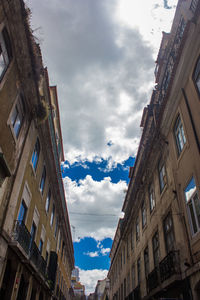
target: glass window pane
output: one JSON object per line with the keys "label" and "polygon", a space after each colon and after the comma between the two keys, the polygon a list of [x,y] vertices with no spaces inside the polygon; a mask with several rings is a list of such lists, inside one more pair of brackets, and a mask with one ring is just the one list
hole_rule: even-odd
{"label": "glass window pane", "polygon": [[193,233],[196,233],[197,231],[197,226],[195,218],[195,216],[193,208],[192,201],[188,203],[189,207],[189,208],[191,219],[192,224],[193,228]]}
{"label": "glass window pane", "polygon": [[193,176],[186,188],[184,192],[185,192],[186,203],[187,202],[188,202],[196,190],[196,186]]}
{"label": "glass window pane", "polygon": [[196,193],[193,199],[194,199],[194,203],[197,219],[199,229],[200,227],[200,202],[198,198],[198,196]]}

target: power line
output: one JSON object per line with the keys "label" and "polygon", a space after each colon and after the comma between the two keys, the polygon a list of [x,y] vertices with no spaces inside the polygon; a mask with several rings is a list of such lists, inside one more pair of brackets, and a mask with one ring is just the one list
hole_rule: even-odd
{"label": "power line", "polygon": [[69,212],[69,214],[82,215],[97,216],[110,216],[119,217],[119,215],[111,214],[102,214],[88,213],[73,212]]}

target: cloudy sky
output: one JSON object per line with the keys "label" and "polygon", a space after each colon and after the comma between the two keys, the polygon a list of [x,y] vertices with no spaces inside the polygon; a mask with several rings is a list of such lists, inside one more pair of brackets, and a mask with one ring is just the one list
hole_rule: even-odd
{"label": "cloudy sky", "polygon": [[87,293],[94,291],[97,280],[105,278],[109,267],[109,253],[119,217],[122,216],[121,209],[127,187],[129,166],[133,166],[141,132],[140,123],[143,107],[149,102],[154,82],[154,74],[155,62],[161,39],[162,31],[169,31],[173,17],[177,0],[54,0],[26,0],[27,5],[32,9],[32,27],[34,36],[40,44],[42,50],[44,65],[48,67],[50,83],[57,86],[58,92],[65,157],[66,161],[62,165],[64,183],[74,242],[75,258],[76,264],[80,269],[81,282],[85,284]]}

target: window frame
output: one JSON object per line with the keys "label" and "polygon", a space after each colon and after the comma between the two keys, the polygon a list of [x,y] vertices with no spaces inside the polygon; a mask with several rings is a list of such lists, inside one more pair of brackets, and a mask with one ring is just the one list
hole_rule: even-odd
{"label": "window frame", "polygon": [[[155,267],[159,265],[160,254],[159,251],[160,251],[159,248],[159,235],[158,231],[156,231],[153,236],[152,239],[152,243],[153,255],[154,265]],[[157,243],[155,246],[155,242],[154,242],[157,238]],[[157,256],[155,255],[157,252]]]}
{"label": "window frame", "polygon": [[31,158],[31,162],[34,172],[36,172],[38,164],[40,153],[40,149],[41,149],[40,145],[39,138],[37,137],[34,147],[34,148]]}
{"label": "window frame", "polygon": [[173,131],[176,144],[176,146],[178,157],[181,154],[185,146],[186,142],[187,142],[184,128],[181,116],[178,114],[175,121]]}
{"label": "window frame", "polygon": [[192,77],[195,88],[200,99],[200,54],[196,62],[193,73]]}
{"label": "window frame", "polygon": [[138,257],[137,262],[137,274],[138,286],[140,284],[141,280],[141,259],[142,258]]}
{"label": "window frame", "polygon": [[50,226],[52,227],[54,222],[55,212],[55,205],[53,202],[52,208],[50,220]]}
{"label": "window frame", "polygon": [[167,184],[167,178],[166,167],[165,162],[161,161],[160,161],[158,165],[159,182],[160,188],[160,193],[162,193],[164,189]]}
{"label": "window frame", "polygon": [[1,83],[3,79],[5,74],[9,67],[13,57],[12,50],[12,48],[9,33],[6,27],[7,26],[3,26],[0,31],[0,63],[1,65],[1,61],[4,65],[1,71],[0,72],[0,83]]}
{"label": "window frame", "polygon": [[42,239],[40,239],[38,249],[41,255],[42,255],[42,252],[44,243]]}
{"label": "window frame", "polygon": [[[197,188],[196,182],[194,176],[192,176],[185,189],[184,188],[184,193],[187,211],[190,227],[191,232],[192,236],[194,236],[200,232],[200,220],[199,218],[198,220],[197,210],[199,210],[200,212],[200,201],[199,194]],[[187,198],[186,190],[191,183],[193,179],[194,183],[194,185],[195,185],[193,189],[194,189]],[[194,198],[195,198],[196,197],[197,202],[196,204]],[[194,225],[196,226],[196,230],[195,232]],[[199,206],[197,209],[197,205]],[[199,217],[200,218],[200,214]]]}
{"label": "window frame", "polygon": [[153,183],[151,183],[148,188],[148,196],[149,200],[150,214],[154,211],[156,205],[155,194]]}
{"label": "window frame", "polygon": [[[174,231],[173,220],[171,211],[170,210],[164,219],[163,222],[163,230],[165,242],[165,246],[167,254],[171,251],[173,251],[175,247],[175,238]],[[169,242],[168,238],[173,239],[169,241],[171,242]],[[166,227],[170,226],[169,227],[169,228]],[[173,243],[172,241],[173,240]]]}
{"label": "window frame", "polygon": [[140,238],[140,231],[139,220],[139,216],[137,216],[136,219],[135,227],[136,237],[136,242],[138,242]]}
{"label": "window frame", "polygon": [[[17,220],[21,223],[25,224],[26,220],[26,219],[28,208],[24,200],[25,199],[22,199],[19,210],[18,215],[18,216]],[[19,219],[20,215],[22,211],[22,206],[24,209],[23,215],[22,219]]]}
{"label": "window frame", "polygon": [[146,204],[144,199],[141,206],[142,223],[142,229],[144,229],[147,224],[147,217]]}
{"label": "window frame", "polygon": [[149,250],[147,245],[146,248],[144,250],[144,263],[145,275],[147,279],[149,272]]}
{"label": "window frame", "polygon": [[48,193],[46,199],[45,206],[45,210],[47,214],[49,212],[51,197],[51,190],[49,187]]}
{"label": "window frame", "polygon": [[21,93],[17,96],[9,116],[7,123],[10,127],[12,134],[14,138],[15,142],[19,139],[20,133],[22,129],[24,122],[26,110],[25,107],[24,98]]}
{"label": "window frame", "polygon": [[47,174],[45,165],[44,164],[43,169],[40,181],[40,187],[39,188],[42,195],[44,194],[45,184],[46,180],[46,176]]}

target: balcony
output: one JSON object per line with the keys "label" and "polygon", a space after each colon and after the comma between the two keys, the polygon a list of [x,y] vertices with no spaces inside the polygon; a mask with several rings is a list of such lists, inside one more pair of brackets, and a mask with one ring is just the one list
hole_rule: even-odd
{"label": "balcony", "polygon": [[45,277],[47,268],[46,262],[42,256],[35,242],[31,243],[31,235],[30,233],[23,222],[19,221],[16,221],[15,224],[13,233],[13,237],[14,241],[17,241],[23,249],[27,255],[30,262],[34,263],[33,264],[42,275],[44,277]]}
{"label": "balcony", "polygon": [[199,0],[193,0],[191,2],[190,9],[194,14],[195,12],[197,7],[198,1]]}
{"label": "balcony", "polygon": [[179,251],[172,251],[167,254],[167,256],[159,263],[159,267],[155,267],[153,271],[149,274],[147,280],[147,284],[148,292],[150,292],[157,287],[166,280],[170,278],[174,275],[176,274],[180,274],[180,266]]}
{"label": "balcony", "polygon": [[180,273],[179,262],[179,251],[170,251],[167,256],[161,261],[159,265],[160,277],[161,282],[165,281],[166,280],[171,277],[171,276],[175,274],[179,274]]}
{"label": "balcony", "polygon": [[148,292],[149,292],[155,288],[159,285],[159,278],[158,269],[156,266],[153,271],[148,275],[147,282]]}

